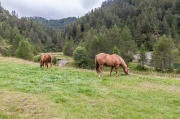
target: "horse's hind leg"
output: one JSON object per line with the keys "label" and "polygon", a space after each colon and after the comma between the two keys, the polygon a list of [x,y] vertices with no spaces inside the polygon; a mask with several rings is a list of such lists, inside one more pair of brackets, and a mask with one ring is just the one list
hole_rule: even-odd
{"label": "horse's hind leg", "polygon": [[110,72],[110,77],[111,75],[111,74],[114,68],[114,66],[112,66]]}

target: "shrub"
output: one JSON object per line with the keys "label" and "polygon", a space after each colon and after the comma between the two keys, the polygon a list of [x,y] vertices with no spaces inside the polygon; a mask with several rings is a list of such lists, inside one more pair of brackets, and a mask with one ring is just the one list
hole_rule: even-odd
{"label": "shrub", "polygon": [[180,74],[180,69],[179,67],[176,71],[176,74]]}
{"label": "shrub", "polygon": [[36,55],[38,56],[34,56],[33,59],[34,62],[39,62],[41,58],[41,55]]}
{"label": "shrub", "polygon": [[75,66],[80,68],[84,68],[88,66],[88,57],[87,52],[85,48],[85,47],[78,46],[74,51],[73,54],[73,58],[75,62]]}
{"label": "shrub", "polygon": [[57,63],[57,58],[54,56],[53,55],[52,62],[54,65]]}

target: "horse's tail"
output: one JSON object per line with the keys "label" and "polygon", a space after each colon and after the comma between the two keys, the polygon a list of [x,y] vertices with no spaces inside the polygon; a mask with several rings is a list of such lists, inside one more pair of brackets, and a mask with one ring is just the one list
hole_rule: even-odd
{"label": "horse's tail", "polygon": [[98,72],[99,64],[97,61],[97,56],[95,56],[95,62],[96,72]]}

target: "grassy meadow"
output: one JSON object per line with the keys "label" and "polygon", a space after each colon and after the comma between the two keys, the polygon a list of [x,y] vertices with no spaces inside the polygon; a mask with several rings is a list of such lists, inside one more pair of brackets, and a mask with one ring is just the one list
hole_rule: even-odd
{"label": "grassy meadow", "polygon": [[131,75],[124,75],[121,68],[119,70],[120,75],[115,78],[115,72],[113,72],[112,76],[109,76],[109,71],[103,72],[103,77],[99,78],[94,70],[77,69],[66,67],[61,68],[54,66],[52,70],[44,68],[40,68],[38,63],[35,63],[19,59],[6,57],[0,57],[0,119],[123,119],[173,119],[180,118],[180,75],[163,74],[152,72],[143,72],[145,73],[131,71]]}

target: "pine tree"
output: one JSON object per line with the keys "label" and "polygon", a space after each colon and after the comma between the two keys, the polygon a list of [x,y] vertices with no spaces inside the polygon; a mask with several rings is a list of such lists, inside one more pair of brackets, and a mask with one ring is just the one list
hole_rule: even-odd
{"label": "pine tree", "polygon": [[128,27],[126,25],[123,29],[122,33],[121,34],[121,39],[122,39],[120,43],[119,42],[120,53],[123,58],[124,58],[125,62],[129,63],[129,62],[133,60],[133,55],[137,50],[137,48],[134,41],[130,31]]}
{"label": "pine tree", "polygon": [[145,49],[144,45],[142,45],[140,49],[140,52],[138,61],[142,69],[146,69],[144,67],[145,63],[147,60]]}
{"label": "pine tree", "polygon": [[74,46],[74,42],[72,38],[65,44],[63,51],[64,54],[68,56],[72,56],[73,54]]}
{"label": "pine tree", "polygon": [[16,51],[15,56],[19,58],[21,58],[27,60],[32,60],[33,58],[33,54],[31,50],[31,46],[28,40],[21,40],[19,43],[19,45]]}
{"label": "pine tree", "polygon": [[173,62],[176,57],[178,54],[178,50],[175,46],[173,39],[170,37],[165,36],[167,35],[163,35],[154,47],[154,49],[152,57],[152,61],[154,64],[156,69],[165,70],[169,70],[170,72],[173,68]]}
{"label": "pine tree", "polygon": [[119,55],[120,53],[118,48],[117,47],[116,45],[113,49],[113,53]]}
{"label": "pine tree", "polygon": [[13,40],[12,45],[10,49],[11,51],[11,55],[14,56],[15,56],[15,52],[19,45],[19,43],[22,39],[22,36],[20,34],[16,34],[15,38]]}

